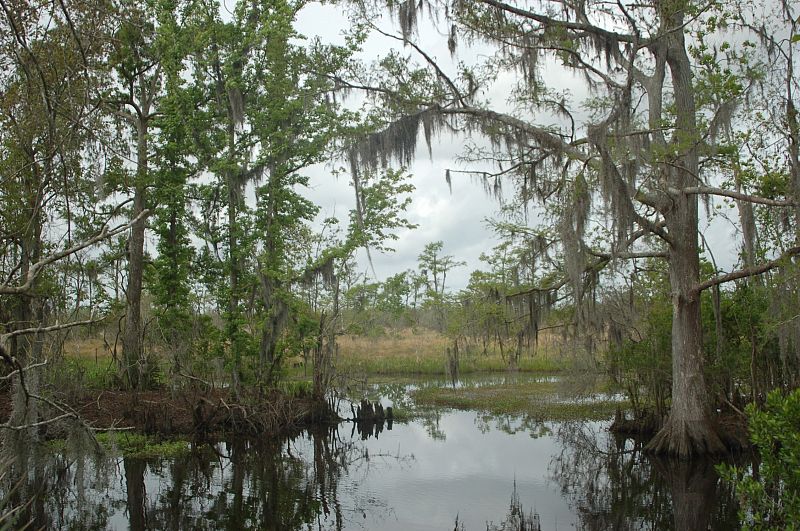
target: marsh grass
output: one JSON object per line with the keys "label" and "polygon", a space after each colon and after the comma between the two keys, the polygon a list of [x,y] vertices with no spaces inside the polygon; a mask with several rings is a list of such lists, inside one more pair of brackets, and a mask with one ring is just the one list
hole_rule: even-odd
{"label": "marsh grass", "polygon": [[[77,386],[81,389],[88,389],[92,390],[118,388],[121,384],[117,364],[112,353],[100,338],[69,339],[64,343],[63,356],[54,358],[54,365],[57,371],[56,380],[60,377],[69,386]],[[169,362],[165,356],[156,349],[148,353],[144,369],[149,385],[158,386],[166,383],[165,369],[169,366]],[[144,372],[141,378],[146,378]]]}
{"label": "marsh grass", "polygon": [[72,339],[67,341],[64,346],[65,354],[72,358],[89,359],[99,361],[104,360],[108,361],[111,357],[111,354],[101,338],[82,338],[80,339]]}
{"label": "marsh grass", "polygon": [[103,432],[96,435],[98,443],[109,453],[134,458],[175,457],[187,454],[191,451],[190,443],[185,440],[176,439],[172,440],[159,438],[131,432]]}
{"label": "marsh grass", "polygon": [[[370,376],[388,377],[393,376],[448,376],[447,349],[452,346],[452,340],[440,333],[424,328],[407,328],[388,332],[384,335],[376,336],[343,335],[338,338],[338,355],[336,366],[338,373],[357,377]],[[462,349],[459,355],[458,374],[463,375],[483,373],[495,373],[508,371],[553,373],[565,370],[573,363],[559,348],[557,338],[542,334],[535,352],[526,352],[516,361],[512,362],[507,355],[503,355],[495,348],[484,353],[481,349],[474,348]],[[100,339],[78,339],[68,341],[64,348],[64,374],[69,375],[69,380],[81,382],[82,387],[92,389],[113,387],[116,382],[117,369],[109,352]],[[312,368],[304,365],[302,357],[284,359],[283,372],[288,380],[296,381],[310,379]],[[169,362],[155,354],[152,361],[160,366],[159,375],[168,373]]]}
{"label": "marsh grass", "polygon": [[[337,366],[338,370],[349,374],[429,376],[442,376],[448,374],[446,352],[452,341],[442,334],[427,330],[407,329],[378,337],[348,336],[339,337],[339,356]],[[486,353],[472,350],[460,354],[458,372],[464,374],[507,371],[512,367],[507,356],[502,356],[499,352],[490,350]],[[512,369],[523,372],[558,372],[568,367],[568,361],[558,356],[544,343],[535,356],[525,353]]]}
{"label": "marsh grass", "polygon": [[89,389],[95,390],[113,387],[117,384],[117,368],[110,356],[103,357],[96,360],[92,357],[72,356],[66,356],[57,362],[55,369],[57,373],[55,380],[63,388],[73,387],[84,390]]}
{"label": "marsh grass", "polygon": [[[166,439],[130,431],[123,432],[100,432],[95,435],[96,440],[101,450],[109,455],[143,459],[175,457],[186,455],[192,451],[190,441],[178,439]],[[49,449],[57,452],[66,451],[68,442],[64,439],[55,439],[47,442]]]}
{"label": "marsh grass", "polygon": [[523,414],[538,420],[560,421],[581,419],[592,420],[606,420],[612,416],[618,407],[627,405],[600,393],[605,391],[600,383],[592,393],[584,395],[577,395],[565,387],[565,382],[553,381],[523,381],[514,383],[497,383],[482,385],[467,385],[457,388],[434,386],[423,387],[411,392],[412,399],[421,406],[449,407],[459,409],[484,411],[494,415],[515,414]]}

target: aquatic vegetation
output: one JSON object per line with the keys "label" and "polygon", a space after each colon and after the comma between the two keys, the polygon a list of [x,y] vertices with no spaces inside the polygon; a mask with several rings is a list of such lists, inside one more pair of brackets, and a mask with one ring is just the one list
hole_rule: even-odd
{"label": "aquatic vegetation", "polygon": [[[448,375],[447,365],[445,356],[429,354],[425,355],[403,354],[395,356],[344,356],[338,361],[337,368],[342,371],[349,374],[388,375],[435,375],[444,376]],[[458,374],[472,374],[486,372],[507,372],[509,368],[508,361],[499,355],[473,355],[460,358]],[[567,368],[563,362],[547,358],[526,357],[519,360],[516,370],[522,372],[557,372]]]}
{"label": "aquatic vegetation", "polygon": [[582,396],[572,395],[564,391],[562,382],[544,381],[515,382],[484,385],[468,385],[461,387],[426,387],[415,390],[411,393],[415,402],[422,405],[430,405],[484,411],[494,414],[523,414],[539,420],[566,420],[581,419],[602,420],[610,418],[619,406],[626,407],[625,403],[608,394],[596,392]]}
{"label": "aquatic vegetation", "polygon": [[175,457],[190,453],[191,445],[188,441],[179,439],[164,439],[132,432],[105,432],[97,434],[97,440],[102,448],[113,455],[121,455],[132,458]]}

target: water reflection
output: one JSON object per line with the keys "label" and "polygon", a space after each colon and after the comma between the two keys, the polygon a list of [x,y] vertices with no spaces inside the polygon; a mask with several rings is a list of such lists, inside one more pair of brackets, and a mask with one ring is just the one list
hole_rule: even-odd
{"label": "water reflection", "polygon": [[58,529],[269,529],[283,530],[309,529],[311,524],[329,529],[343,529],[356,510],[352,507],[343,507],[339,499],[339,479],[361,461],[369,460],[369,455],[350,441],[342,441],[335,432],[312,433],[278,443],[260,443],[252,441],[233,441],[200,447],[188,455],[172,459],[93,458],[89,454],[73,461],[60,452],[30,460],[31,468],[21,482],[7,485],[4,492],[13,506],[24,506],[19,522],[30,522],[33,528]]}
{"label": "water reflection", "polygon": [[560,487],[579,519],[579,528],[590,530],[664,529],[697,530],[717,529],[726,530],[739,528],[736,503],[733,490],[721,483],[712,462],[708,460],[685,461],[652,457],[644,454],[642,442],[597,431],[596,427],[586,423],[570,422],[559,425],[556,436],[561,442],[561,452],[552,459],[551,477]]}
{"label": "water reflection", "polygon": [[[487,531],[541,531],[541,523],[539,514],[529,510],[527,512],[519,497],[515,483],[514,488],[512,492],[510,505],[506,516],[504,520],[497,525],[492,522],[486,524]],[[456,529],[459,529],[457,524]]]}
{"label": "water reflection", "polygon": [[77,450],[31,455],[19,486],[10,490],[11,480],[2,490],[17,506],[25,505],[25,517],[32,520],[36,529],[378,529],[393,530],[456,529],[736,529],[734,495],[719,482],[710,463],[682,463],[652,460],[642,454],[642,444],[610,435],[607,422],[543,422],[512,415],[494,416],[468,411],[440,411],[408,423],[348,425],[274,441],[235,440],[199,446],[190,454],[171,459],[108,458]]}

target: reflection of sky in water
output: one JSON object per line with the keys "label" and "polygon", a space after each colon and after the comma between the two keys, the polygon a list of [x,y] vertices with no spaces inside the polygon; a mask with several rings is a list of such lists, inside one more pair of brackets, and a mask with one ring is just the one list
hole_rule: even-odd
{"label": "reflection of sky in water", "polygon": [[[512,435],[493,428],[484,433],[479,428],[483,423],[475,412],[452,412],[441,415],[437,428],[446,436],[445,440],[434,440],[422,422],[415,421],[405,425],[395,425],[392,431],[384,431],[379,438],[366,441],[366,446],[371,456],[368,473],[359,470],[345,478],[344,484],[351,484],[361,497],[379,500],[390,509],[390,513],[366,511],[365,527],[369,529],[405,530],[434,530],[452,529],[456,514],[468,529],[484,528],[487,521],[501,522],[507,513],[514,482],[523,508],[541,513],[543,528],[569,528],[574,521],[571,511],[559,493],[559,488],[547,480],[549,460],[560,451],[554,439],[548,436],[533,439],[525,430]],[[391,456],[413,456],[413,460],[398,460]]]}
{"label": "reflection of sky in water", "polygon": [[[86,462],[82,476],[73,462],[67,477],[47,500],[50,527],[65,528],[68,522],[77,523],[72,528],[88,528],[93,523],[114,529],[141,528],[142,524],[133,525],[137,515],[155,529],[283,529],[288,518],[296,529],[335,529],[337,507],[345,529],[376,529],[405,531],[453,529],[456,516],[466,529],[485,529],[488,522],[499,524],[507,517],[514,488],[524,513],[537,512],[544,530],[590,527],[594,529],[621,528],[671,529],[674,525],[670,489],[652,465],[627,442],[615,454],[607,422],[540,423],[511,415],[495,416],[473,411],[444,411],[385,429],[377,437],[363,440],[357,432],[351,433],[352,424],[341,423],[335,437],[303,435],[270,447],[238,447],[236,466],[229,457],[230,444],[216,444],[217,456],[212,452],[180,458],[133,461],[117,458]],[[134,497],[127,492],[137,477],[130,465],[143,467],[144,500],[138,513],[127,506]],[[734,529],[736,506],[730,505],[712,518],[714,529]],[[713,475],[708,498],[695,506],[708,514],[715,511]],[[399,385],[390,393],[400,401],[405,386]],[[331,510],[324,514],[323,503]],[[320,467],[330,474],[319,474]]]}
{"label": "reflection of sky in water", "polygon": [[[475,412],[454,411],[441,414],[438,421],[414,421],[407,424],[394,424],[392,431],[384,430],[377,439],[362,441],[356,432],[351,439],[349,425],[343,423],[338,432],[344,443],[351,442],[358,448],[339,480],[338,501],[343,510],[345,529],[426,530],[450,530],[457,516],[467,529],[485,529],[487,521],[498,523],[506,517],[514,484],[524,510],[540,513],[543,529],[564,529],[574,527],[575,519],[557,484],[548,479],[548,464],[561,449],[550,434],[534,438],[524,428],[514,433],[507,433],[521,427],[506,419],[502,424],[506,431],[498,429],[498,420],[483,418]],[[212,510],[221,494],[229,507],[233,505],[233,464],[223,456],[207,475],[193,472],[182,492],[182,511],[201,519]],[[129,529],[129,513],[126,507],[125,461],[114,458],[106,469],[112,477],[93,488],[87,483],[85,496],[108,509],[110,529]],[[168,460],[149,460],[144,476],[148,510],[154,510],[167,497],[174,480]],[[314,446],[310,438],[300,437],[289,443],[289,453],[313,468]],[[243,493],[245,498],[254,486],[245,480]],[[262,527],[255,521],[250,521],[248,527]],[[334,523],[331,517],[324,525],[333,527]],[[66,514],[81,510],[73,506]],[[218,447],[224,455],[225,444]]]}
{"label": "reflection of sky in water", "polygon": [[[557,442],[549,435],[534,438],[524,429],[512,434],[497,428],[497,421],[484,419],[474,412],[456,411],[442,414],[434,428],[446,438],[434,438],[424,421],[396,424],[391,431],[384,430],[377,439],[361,440],[357,432],[352,437],[352,442],[367,453],[357,452],[339,481],[338,500],[344,512],[345,529],[442,530],[452,529],[456,515],[467,529],[485,529],[487,522],[500,522],[506,517],[514,484],[524,510],[540,513],[543,529],[565,529],[575,526],[575,516],[559,493],[559,487],[548,479],[548,466],[552,457],[560,451]],[[223,457],[207,477],[199,474],[191,480],[203,484],[208,493],[204,496],[183,499],[183,510],[199,516],[211,510],[220,491],[230,488],[234,466]],[[110,524],[113,529],[128,529],[123,459],[117,459],[109,470],[113,476],[105,489],[86,494],[96,500],[100,496],[109,502]],[[161,460],[162,466],[150,460],[144,478],[148,507],[166,497],[172,480],[168,460]],[[313,461],[313,440],[301,436],[290,443],[290,453],[311,465]],[[338,435],[347,443],[350,439],[349,425],[343,424]],[[252,485],[245,481],[244,492],[246,498]],[[226,497],[231,505],[233,494],[228,493]],[[512,422],[505,429],[519,427]]]}

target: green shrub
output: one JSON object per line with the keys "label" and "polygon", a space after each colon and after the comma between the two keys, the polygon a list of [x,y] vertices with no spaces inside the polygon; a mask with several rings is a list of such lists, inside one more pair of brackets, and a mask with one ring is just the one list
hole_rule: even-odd
{"label": "green shrub", "polygon": [[672,378],[671,363],[671,343],[672,307],[667,298],[658,299],[654,298],[643,313],[639,327],[641,335],[637,340],[629,339],[618,345],[612,345],[608,352],[609,372],[615,384],[625,391],[637,417],[647,411],[653,412],[659,417],[666,415],[670,398]]}
{"label": "green shrub", "polygon": [[734,484],[741,504],[740,518],[745,529],[800,529],[800,388],[785,396],[778,389],[768,395],[765,410],[759,410],[752,404],[746,409],[750,420],[750,438],[758,450],[760,464],[749,469],[723,465],[718,468],[724,479]]}
{"label": "green shrub", "polygon": [[291,397],[298,398],[309,397],[312,393],[312,382],[301,380],[280,380],[277,386],[280,391]]}
{"label": "green shrub", "polygon": [[53,371],[55,387],[63,391],[78,393],[83,390],[96,390],[114,387],[117,383],[117,365],[108,359],[97,360],[89,358],[65,358],[54,363]]}

